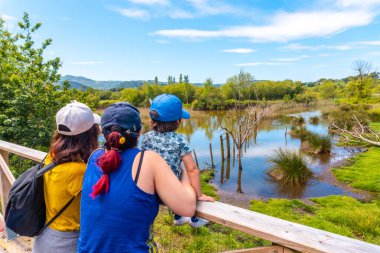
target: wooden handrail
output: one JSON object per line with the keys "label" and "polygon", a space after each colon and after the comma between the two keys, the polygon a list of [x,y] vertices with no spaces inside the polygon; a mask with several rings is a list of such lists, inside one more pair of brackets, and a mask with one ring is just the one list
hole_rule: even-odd
{"label": "wooden handrail", "polygon": [[[265,239],[290,250],[286,252],[291,252],[291,249],[303,252],[308,252],[313,253],[317,252],[340,253],[380,253],[380,246],[317,229],[266,215],[245,209],[219,202],[198,202],[196,215],[200,217],[225,226],[242,231],[251,235]],[[11,153],[39,162],[45,157],[46,153],[3,141],[0,140],[0,152]],[[10,174],[9,168],[0,161],[0,170],[1,174],[6,175]],[[0,178],[2,180],[9,180],[8,176]],[[6,203],[1,203],[3,207]],[[5,194],[3,190],[2,194]]]}

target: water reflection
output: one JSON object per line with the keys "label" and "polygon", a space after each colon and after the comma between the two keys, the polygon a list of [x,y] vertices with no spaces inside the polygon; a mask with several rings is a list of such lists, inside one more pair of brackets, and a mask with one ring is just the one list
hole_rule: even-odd
{"label": "water reflection", "polygon": [[[184,120],[179,130],[180,133],[185,135],[196,152],[200,168],[201,169],[211,165],[210,145],[212,149],[216,177],[214,183],[224,192],[243,194],[251,198],[268,198],[275,197],[294,198],[315,197],[336,194],[352,194],[326,181],[326,170],[331,164],[350,156],[350,152],[340,147],[333,146],[331,155],[313,156],[308,157],[310,169],[315,173],[316,178],[299,187],[291,187],[275,182],[266,174],[266,170],[271,166],[267,160],[278,147],[285,147],[299,149],[301,143],[299,139],[291,138],[286,132],[290,130],[291,124],[288,117],[283,115],[262,121],[258,128],[254,128],[252,138],[243,146],[243,157],[242,161],[237,160],[237,151],[231,139],[229,146],[225,134],[220,138],[221,133],[220,128],[222,124],[230,128],[236,125],[233,118],[229,116],[229,112],[217,112],[192,112],[190,120]],[[324,135],[328,134],[327,124],[321,119],[320,123],[316,125],[308,123],[310,117],[322,115],[319,110],[299,113],[305,118],[306,127],[309,131]]]}

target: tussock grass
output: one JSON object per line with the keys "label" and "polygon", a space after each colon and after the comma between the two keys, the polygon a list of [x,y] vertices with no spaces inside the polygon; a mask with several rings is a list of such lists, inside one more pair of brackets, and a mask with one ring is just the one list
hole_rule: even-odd
{"label": "tussock grass", "polygon": [[321,119],[317,116],[314,116],[309,118],[309,123],[316,125],[319,124],[320,120]]}
{"label": "tussock grass", "polygon": [[292,124],[296,126],[303,126],[306,122],[304,117],[300,116],[295,116],[293,120],[292,119]]}
{"label": "tussock grass", "polygon": [[289,132],[289,134],[294,138],[298,138],[302,140],[304,140],[307,136],[309,132],[307,131],[306,127],[302,126],[294,126],[294,124]]}
{"label": "tussock grass", "polygon": [[306,141],[308,142],[309,149],[307,152],[315,154],[329,154],[331,151],[332,144],[331,137],[327,135],[320,135],[313,133],[309,132],[306,137]]}
{"label": "tussock grass", "polygon": [[276,180],[281,182],[285,184],[294,185],[299,185],[306,182],[312,175],[312,171],[307,168],[307,164],[305,159],[301,153],[294,150],[278,148],[273,156],[268,160],[273,164],[272,168],[268,170],[268,174],[275,178]]}

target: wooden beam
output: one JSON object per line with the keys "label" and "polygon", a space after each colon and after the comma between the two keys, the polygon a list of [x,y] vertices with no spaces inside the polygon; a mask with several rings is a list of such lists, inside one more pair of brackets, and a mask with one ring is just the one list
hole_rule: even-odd
{"label": "wooden beam", "polygon": [[11,143],[0,140],[0,150],[9,152],[10,153],[18,155],[18,156],[22,157],[39,162],[41,162],[44,158],[46,156],[46,152],[44,152],[32,149],[26,147]]}
{"label": "wooden beam", "polygon": [[258,247],[246,249],[234,250],[222,252],[225,253],[284,253],[284,247],[280,246],[266,246],[262,247]]}
{"label": "wooden beam", "polygon": [[303,252],[312,253],[320,252],[333,253],[371,253],[380,252],[380,246],[353,239],[310,227],[292,222],[273,217],[241,208],[218,202],[206,202],[200,201],[197,205],[196,215],[216,223],[239,230],[244,232],[270,241],[288,248]]}

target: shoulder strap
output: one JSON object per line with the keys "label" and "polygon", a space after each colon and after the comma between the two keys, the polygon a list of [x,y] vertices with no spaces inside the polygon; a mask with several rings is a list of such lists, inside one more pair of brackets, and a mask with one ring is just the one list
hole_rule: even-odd
{"label": "shoulder strap", "polygon": [[[49,220],[39,232],[38,235],[40,234],[51,224],[66,210],[76,197],[75,195],[74,197],[72,197],[58,213],[50,220]],[[78,194],[77,197],[79,194],[78,192]]]}
{"label": "shoulder strap", "polygon": [[[37,173],[37,177],[39,177],[46,173],[47,172],[51,170],[57,166],[58,165],[53,162],[52,162],[47,165],[39,169],[38,169]],[[41,166],[43,165],[42,163]]]}
{"label": "shoulder strap", "polygon": [[135,184],[137,184],[139,177],[140,172],[142,163],[145,150],[142,150],[141,153],[138,166],[135,178],[134,180]]}

